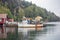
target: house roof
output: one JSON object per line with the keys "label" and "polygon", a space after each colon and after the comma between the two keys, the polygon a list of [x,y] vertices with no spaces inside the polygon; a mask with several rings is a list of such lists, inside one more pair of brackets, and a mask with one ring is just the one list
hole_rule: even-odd
{"label": "house roof", "polygon": [[7,14],[0,14],[0,18],[7,18]]}

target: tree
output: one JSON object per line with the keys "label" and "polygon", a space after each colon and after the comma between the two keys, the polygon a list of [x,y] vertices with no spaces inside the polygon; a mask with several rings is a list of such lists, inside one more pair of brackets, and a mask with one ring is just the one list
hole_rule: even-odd
{"label": "tree", "polygon": [[18,20],[22,20],[22,17],[25,16],[24,11],[24,9],[20,8],[19,8],[18,12],[19,12],[18,16]]}
{"label": "tree", "polygon": [[13,16],[10,11],[9,8],[3,7],[5,6],[0,6],[0,13],[4,13],[8,14],[9,19],[10,18],[13,18]]}

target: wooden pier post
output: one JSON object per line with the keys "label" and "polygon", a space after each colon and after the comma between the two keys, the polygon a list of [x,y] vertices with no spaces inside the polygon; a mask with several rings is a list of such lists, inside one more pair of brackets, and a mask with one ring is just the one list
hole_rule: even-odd
{"label": "wooden pier post", "polygon": [[5,24],[2,24],[2,33],[6,33],[6,31]]}

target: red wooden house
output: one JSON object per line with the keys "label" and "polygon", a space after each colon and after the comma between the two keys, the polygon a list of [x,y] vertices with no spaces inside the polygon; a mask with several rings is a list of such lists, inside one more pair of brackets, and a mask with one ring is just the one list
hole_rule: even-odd
{"label": "red wooden house", "polygon": [[6,22],[7,18],[7,14],[0,14],[0,28],[3,30],[1,31],[3,34],[4,30],[4,23]]}

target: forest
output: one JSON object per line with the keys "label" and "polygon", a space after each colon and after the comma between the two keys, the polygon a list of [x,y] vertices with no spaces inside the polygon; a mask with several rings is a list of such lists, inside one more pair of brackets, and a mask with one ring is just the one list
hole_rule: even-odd
{"label": "forest", "polygon": [[36,16],[41,16],[43,19],[43,21],[47,21],[45,20],[50,21],[60,21],[60,17],[56,16],[54,12],[49,11],[44,8],[40,7],[36,5],[31,2],[28,2],[24,0],[23,1],[21,0],[0,0],[0,13],[7,13],[9,18],[12,18],[16,21],[21,21],[23,16],[34,19]]}

